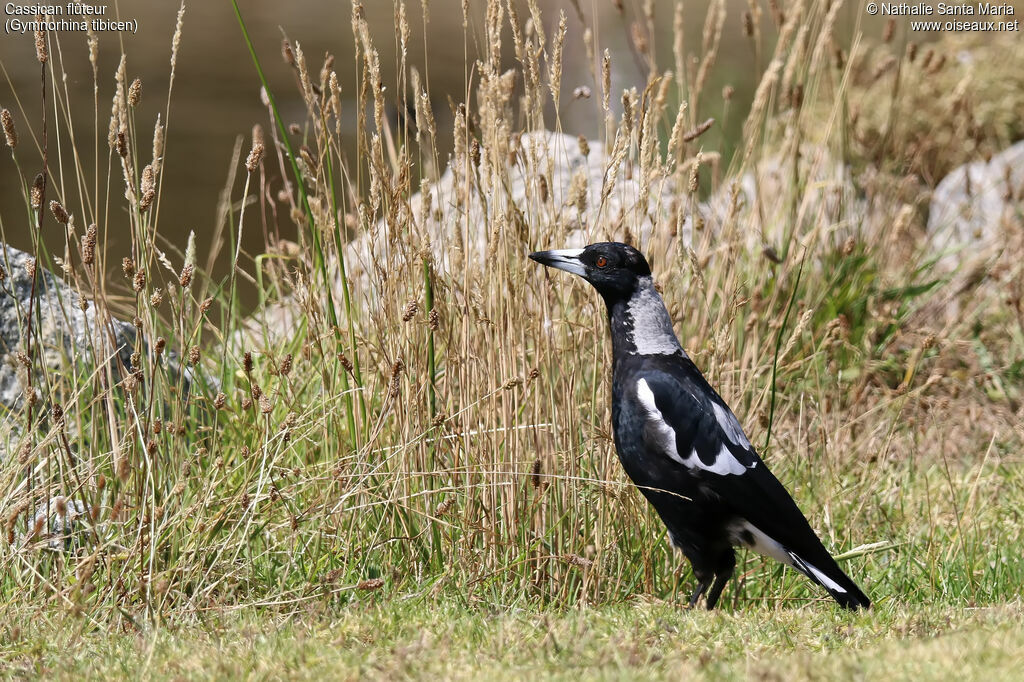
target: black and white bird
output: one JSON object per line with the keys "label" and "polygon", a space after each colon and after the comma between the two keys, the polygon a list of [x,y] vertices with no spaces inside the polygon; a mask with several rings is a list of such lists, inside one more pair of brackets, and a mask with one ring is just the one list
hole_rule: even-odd
{"label": "black and white bird", "polygon": [[820,585],[842,606],[849,609],[870,607],[870,600],[835,562],[786,490],[760,459],[732,411],[702,375],[678,342],[665,304],[654,286],[648,262],[639,251],[623,243],[605,242],[578,249],[543,251],[529,255],[536,262],[581,276],[597,289],[606,303],[613,348],[612,409],[614,441],[623,468],[666,524],[671,541],[691,562],[698,584],[689,601],[692,608],[706,591],[707,609],[715,606],[735,567],[734,546],[743,546],[784,563]]}

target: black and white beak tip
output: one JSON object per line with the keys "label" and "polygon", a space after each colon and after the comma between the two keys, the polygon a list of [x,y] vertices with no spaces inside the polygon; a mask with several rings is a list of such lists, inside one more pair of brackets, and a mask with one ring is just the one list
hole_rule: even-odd
{"label": "black and white beak tip", "polygon": [[585,249],[564,249],[560,250],[552,250],[535,252],[530,254],[529,258],[543,265],[568,272],[584,277],[586,277],[586,269],[580,258]]}

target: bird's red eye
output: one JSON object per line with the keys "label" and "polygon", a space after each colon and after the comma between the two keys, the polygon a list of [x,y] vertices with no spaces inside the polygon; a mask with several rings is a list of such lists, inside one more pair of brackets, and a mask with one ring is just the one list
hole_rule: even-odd
{"label": "bird's red eye", "polygon": [[608,264],[607,258],[603,256],[599,256],[595,262],[598,268],[603,268]]}

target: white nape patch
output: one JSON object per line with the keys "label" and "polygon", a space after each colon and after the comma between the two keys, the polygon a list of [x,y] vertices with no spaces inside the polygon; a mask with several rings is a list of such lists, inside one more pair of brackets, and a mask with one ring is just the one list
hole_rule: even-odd
{"label": "white nape patch", "polygon": [[[789,566],[796,567],[794,558],[786,548],[745,519],[738,519],[727,528],[731,540],[738,545],[746,546],[760,554],[774,559]],[[748,533],[752,542],[748,543],[743,535]]]}
{"label": "white nape patch", "polygon": [[627,313],[632,322],[632,342],[636,349],[636,353],[641,355],[672,354],[682,351],[673,329],[671,321],[662,299],[654,288],[652,277],[641,277],[637,288],[627,304]]}
{"label": "white nape patch", "polygon": [[657,407],[654,395],[645,379],[641,378],[637,383],[637,396],[647,416],[647,427],[653,430],[658,444],[665,455],[690,469],[701,469],[719,475],[738,475],[746,472],[746,467],[735,458],[724,444],[713,462],[710,466],[702,461],[694,449],[685,458],[680,455],[677,448],[675,431],[667,422],[661,412]]}
{"label": "white nape patch", "polygon": [[712,401],[712,406],[717,422],[727,437],[733,444],[738,445],[746,449],[751,449],[751,445],[748,439],[745,435],[736,417],[726,408],[720,405],[716,402]]}

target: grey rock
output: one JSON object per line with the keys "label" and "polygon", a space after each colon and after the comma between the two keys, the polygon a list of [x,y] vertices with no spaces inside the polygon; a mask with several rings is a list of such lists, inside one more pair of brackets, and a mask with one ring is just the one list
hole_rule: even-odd
{"label": "grey rock", "polygon": [[968,163],[953,170],[939,184],[934,191],[930,205],[927,227],[931,245],[943,269],[951,269],[963,263],[991,258],[1003,250],[1011,233],[1020,234],[1024,218],[1024,141],[1015,144],[986,161]]}
{"label": "grey rock", "polygon": [[[15,412],[24,404],[28,386],[27,345],[30,306],[35,306],[31,319],[32,327],[32,352],[38,359],[34,364],[33,390],[38,391],[42,377],[41,372],[54,372],[75,364],[97,367],[116,356],[122,366],[128,367],[136,335],[134,326],[111,317],[88,302],[82,307],[80,295],[60,278],[36,264],[32,255],[0,243],[0,390],[0,404]],[[34,286],[31,272],[34,267],[36,271]]]}
{"label": "grey rock", "polygon": [[40,531],[45,534],[47,547],[54,551],[70,551],[87,543],[85,536],[89,531],[89,526],[84,520],[88,507],[79,499],[53,498],[40,504],[36,508],[30,528],[34,528],[42,521]]}

